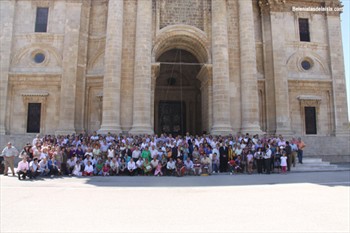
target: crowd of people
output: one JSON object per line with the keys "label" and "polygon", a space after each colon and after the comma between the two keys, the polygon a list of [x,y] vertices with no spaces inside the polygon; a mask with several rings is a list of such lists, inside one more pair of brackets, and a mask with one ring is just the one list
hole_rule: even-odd
{"label": "crowd of people", "polygon": [[289,141],[285,140],[282,135],[265,135],[261,137],[258,135],[240,134],[226,136],[200,135],[193,136],[188,133],[184,136],[178,136],[174,137],[170,134],[152,135],[114,135],[110,133],[106,135],[100,135],[95,132],[91,135],[86,134],[59,136],[47,135],[42,137],[38,134],[31,142],[26,144],[21,153],[9,142],[2,152],[5,163],[4,175],[8,175],[8,168],[14,173],[14,157],[18,155],[22,160],[18,163],[17,170],[18,179],[34,179],[40,176],[48,176],[53,177],[62,175],[75,176],[162,176],[209,175],[217,173],[227,173],[231,175],[243,173],[250,174],[265,174],[278,173],[285,174],[295,166],[296,162],[302,163],[303,151],[306,144],[299,138],[293,138]]}

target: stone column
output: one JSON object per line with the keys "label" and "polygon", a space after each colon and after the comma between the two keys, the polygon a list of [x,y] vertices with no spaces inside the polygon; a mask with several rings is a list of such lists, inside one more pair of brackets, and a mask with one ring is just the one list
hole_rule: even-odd
{"label": "stone column", "polygon": [[153,134],[153,129],[151,125],[151,62],[152,40],[152,0],[144,0],[140,1],[137,1],[137,11],[136,34],[135,57],[134,82],[133,114],[133,126],[129,133],[136,134]]}
{"label": "stone column", "polygon": [[215,135],[227,135],[232,133],[230,118],[229,88],[229,67],[228,44],[227,21],[227,17],[226,0],[212,0],[212,49],[213,71],[213,124],[210,132]]}
{"label": "stone column", "polygon": [[277,11],[270,11],[271,28],[272,50],[273,62],[274,90],[275,94],[276,124],[276,134],[289,135],[293,134],[291,130],[290,105],[289,99],[288,80],[288,74],[286,65],[285,42],[285,26],[281,23],[284,19],[285,12],[281,12],[276,10]]}
{"label": "stone column", "polygon": [[123,1],[109,0],[108,7],[107,32],[105,54],[105,58],[103,86],[103,101],[102,122],[100,131],[98,133],[105,134],[109,132],[118,134],[121,133],[120,120],[120,98],[121,100],[120,91],[121,86],[122,54],[123,28]]}
{"label": "stone column", "polygon": [[254,29],[253,8],[251,0],[239,0],[239,23],[240,45],[240,65],[241,87],[241,111],[242,121],[241,132],[244,133],[257,134],[261,133],[259,122],[259,110],[258,87],[257,80],[256,57],[255,38]]}
{"label": "stone column", "polygon": [[76,88],[78,60],[79,45],[80,23],[81,17],[82,3],[74,2],[66,2],[66,13],[65,34],[64,38],[63,59],[62,65],[63,67],[63,72],[61,80],[60,106],[59,113],[60,113],[59,120],[59,125],[58,130],[54,133],[59,134],[71,134],[75,133],[75,116]]}
{"label": "stone column", "polygon": [[[333,91],[333,102],[334,124],[335,124],[334,131],[335,136],[344,135],[349,136],[348,109],[347,104],[346,93],[345,76],[344,61],[341,30],[341,25],[339,12],[328,12],[327,15],[328,39],[329,45],[329,55],[330,59],[332,80]],[[339,7],[339,5],[333,3],[330,7]],[[343,41],[344,44],[349,42]]]}
{"label": "stone column", "polygon": [[0,63],[0,135],[4,135],[6,133],[6,120],[8,93],[8,79],[10,64],[13,33],[13,22],[15,18],[15,8],[16,2],[11,0],[6,1],[1,1],[0,8],[0,52],[1,56]]}
{"label": "stone column", "polygon": [[153,63],[152,66],[152,71],[151,88],[151,120],[151,124],[155,129],[154,114],[154,110],[155,106],[154,104],[155,100],[155,96],[156,80],[159,75],[160,69],[160,63]]}

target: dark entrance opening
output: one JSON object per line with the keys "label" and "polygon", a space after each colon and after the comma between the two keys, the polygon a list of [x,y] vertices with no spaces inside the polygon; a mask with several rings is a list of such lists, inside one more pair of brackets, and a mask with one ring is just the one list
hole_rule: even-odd
{"label": "dark entrance opening", "polygon": [[306,134],[317,134],[316,117],[316,111],[315,107],[305,107],[305,122]]}
{"label": "dark entrance opening", "polygon": [[160,71],[155,83],[154,106],[154,121],[155,131],[157,134],[166,133],[179,134],[183,135],[187,132],[194,134],[202,133],[202,112],[201,108],[202,104],[201,87],[201,82],[197,77],[202,66],[199,63],[195,56],[186,50],[178,49],[172,49],[165,52],[158,58],[157,62],[160,62]]}
{"label": "dark entrance opening", "polygon": [[180,135],[184,135],[185,134],[186,124],[186,110],[185,112],[186,107],[184,102],[178,101],[160,101],[158,106],[159,106],[158,114],[159,116],[159,130],[160,128],[163,133],[171,134],[176,136],[180,134]]}
{"label": "dark entrance opening", "polygon": [[27,125],[27,133],[40,133],[40,129],[41,113],[41,103],[29,103],[28,106]]}

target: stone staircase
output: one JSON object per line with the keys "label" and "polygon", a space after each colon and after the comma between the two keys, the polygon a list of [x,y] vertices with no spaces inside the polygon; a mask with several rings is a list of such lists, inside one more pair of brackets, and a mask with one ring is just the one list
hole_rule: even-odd
{"label": "stone staircase", "polygon": [[303,160],[303,164],[300,164],[296,163],[296,166],[291,168],[292,172],[304,172],[323,171],[345,171],[350,170],[350,165],[340,166],[336,164],[332,164],[329,162],[324,161],[320,158],[310,157],[304,157]]}

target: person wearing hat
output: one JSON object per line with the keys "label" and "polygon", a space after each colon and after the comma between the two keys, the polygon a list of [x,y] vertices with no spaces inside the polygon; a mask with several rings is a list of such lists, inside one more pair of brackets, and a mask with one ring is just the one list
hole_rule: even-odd
{"label": "person wearing hat", "polygon": [[10,167],[13,176],[16,176],[14,169],[14,161],[16,156],[18,156],[18,151],[14,146],[13,147],[11,142],[8,142],[6,147],[3,150],[1,154],[1,156],[3,156],[5,164],[4,175],[5,176],[9,175],[8,174],[8,168]]}

